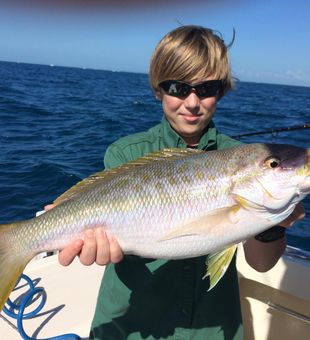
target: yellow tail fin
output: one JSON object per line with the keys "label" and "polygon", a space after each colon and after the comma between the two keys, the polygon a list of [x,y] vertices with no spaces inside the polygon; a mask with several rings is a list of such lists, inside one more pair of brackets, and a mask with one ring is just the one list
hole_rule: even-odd
{"label": "yellow tail fin", "polygon": [[[14,250],[14,237],[10,237],[15,230],[21,223],[14,223],[12,224],[0,225],[0,311],[1,311],[11,292],[14,288],[18,280],[27,264],[31,259],[35,254],[26,254],[26,250],[24,253],[20,252],[17,254]],[[15,236],[15,237],[17,241],[17,237]]]}

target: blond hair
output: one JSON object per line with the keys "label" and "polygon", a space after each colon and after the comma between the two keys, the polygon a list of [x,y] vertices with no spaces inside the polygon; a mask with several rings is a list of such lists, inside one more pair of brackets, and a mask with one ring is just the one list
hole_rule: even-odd
{"label": "blond hair", "polygon": [[228,47],[234,42],[226,46],[220,33],[216,32],[211,29],[198,26],[191,25],[189,26],[182,26],[170,32],[162,38],[155,49],[150,62],[149,71],[149,78],[150,84],[156,96],[160,96],[160,89],[158,84],[165,80],[176,80],[185,81],[190,83],[204,80],[210,77],[223,80],[223,95],[234,86],[227,52]]}

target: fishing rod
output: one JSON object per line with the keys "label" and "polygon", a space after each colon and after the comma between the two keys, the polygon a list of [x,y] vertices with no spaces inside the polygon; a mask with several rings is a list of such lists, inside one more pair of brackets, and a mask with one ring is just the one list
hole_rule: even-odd
{"label": "fishing rod", "polygon": [[232,136],[232,137],[237,139],[242,137],[249,136],[259,135],[266,134],[270,134],[282,132],[297,130],[308,129],[310,128],[310,123],[304,123],[306,124],[292,126],[279,128],[269,129],[262,131],[252,132],[236,135]]}

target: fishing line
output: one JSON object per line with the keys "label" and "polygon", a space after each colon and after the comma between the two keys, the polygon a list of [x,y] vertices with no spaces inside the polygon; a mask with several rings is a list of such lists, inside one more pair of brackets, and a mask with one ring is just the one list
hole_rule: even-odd
{"label": "fishing line", "polygon": [[[17,327],[19,332],[23,339],[28,340],[38,340],[37,338],[33,338],[28,336],[25,332],[23,326],[23,320],[29,319],[34,317],[41,311],[44,306],[46,302],[46,294],[43,288],[36,288],[33,283],[31,279],[23,273],[16,285],[17,286],[22,278],[28,283],[29,289],[27,293],[23,296],[20,304],[18,305],[14,303],[8,298],[7,303],[10,308],[9,310],[5,305],[3,308],[3,312],[9,316],[17,320]],[[41,340],[62,340],[67,339],[82,340],[79,336],[75,334],[66,334],[48,338]],[[25,309],[31,301],[32,302],[41,297],[41,301],[37,307],[31,312],[25,314]],[[13,312],[16,309],[17,313]]]}
{"label": "fishing line", "polygon": [[277,128],[273,129],[269,129],[261,131],[245,133],[231,136],[233,138],[239,139],[239,138],[247,136],[261,135],[264,134],[272,134],[282,132],[297,130],[308,129],[310,128],[310,123],[304,123],[306,124],[292,126],[286,127]]}

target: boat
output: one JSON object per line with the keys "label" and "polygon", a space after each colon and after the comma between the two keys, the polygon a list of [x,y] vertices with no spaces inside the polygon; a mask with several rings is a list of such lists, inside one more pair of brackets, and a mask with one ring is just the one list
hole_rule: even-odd
{"label": "boat", "polygon": [[[309,340],[310,328],[310,253],[287,245],[285,252],[274,268],[265,273],[260,273],[251,268],[245,261],[243,247],[239,245],[237,255],[237,264],[244,331],[244,340]],[[78,335],[82,339],[88,339],[88,334],[96,303],[97,294],[105,267],[94,265],[87,267],[80,264],[79,260],[75,260],[69,267],[62,267],[58,262],[58,255],[54,255],[35,259],[26,267],[25,273],[32,281],[36,287],[43,287],[44,292],[32,300],[26,311],[35,309],[43,295],[47,297],[46,302],[42,310],[32,317],[23,321],[23,327],[25,332],[29,337],[43,339],[64,334],[71,333]],[[0,329],[1,339],[19,340],[23,338],[16,325],[16,320],[2,311],[0,321]],[[18,286],[11,295],[10,300],[18,302],[28,289],[22,280]]]}
{"label": "boat", "polygon": [[310,253],[287,245],[286,251],[278,262],[272,269],[265,273],[260,273],[251,268],[246,262],[244,256],[243,247],[238,247],[237,264],[242,314],[244,329],[244,340],[309,340],[310,336],[310,291],[309,287],[310,279]]}

